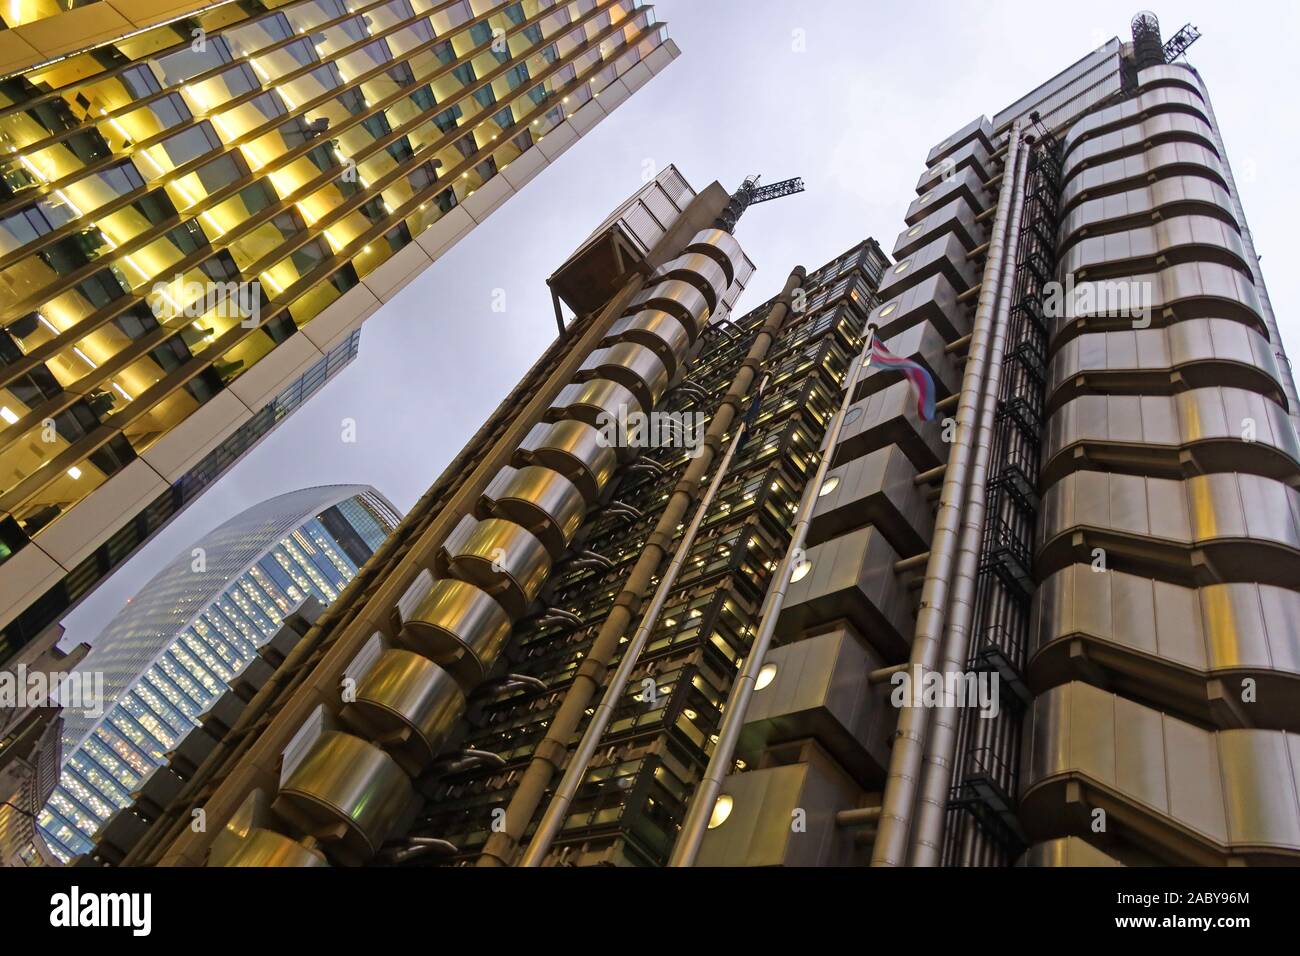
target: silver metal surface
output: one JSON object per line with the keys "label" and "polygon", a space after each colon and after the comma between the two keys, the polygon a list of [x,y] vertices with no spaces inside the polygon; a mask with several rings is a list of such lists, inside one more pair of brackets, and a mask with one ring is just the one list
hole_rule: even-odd
{"label": "silver metal surface", "polygon": [[453,675],[465,690],[470,690],[483,680],[510,634],[511,618],[491,595],[471,584],[451,577],[434,581],[431,589],[403,620],[399,640],[402,645],[425,656]]}

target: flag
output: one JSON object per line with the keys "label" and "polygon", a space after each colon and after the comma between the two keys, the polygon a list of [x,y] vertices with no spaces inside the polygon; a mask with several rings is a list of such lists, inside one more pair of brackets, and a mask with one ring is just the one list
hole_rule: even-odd
{"label": "flag", "polygon": [[737,453],[743,450],[744,444],[749,437],[753,427],[759,416],[763,399],[763,383],[760,383],[743,418],[744,431],[740,434],[740,443],[737,447]]}
{"label": "flag", "polygon": [[935,387],[933,379],[929,372],[917,362],[895,355],[888,350],[879,339],[873,339],[872,350],[868,363],[874,366],[902,371],[917,391],[917,413],[924,421],[932,421],[935,416]]}

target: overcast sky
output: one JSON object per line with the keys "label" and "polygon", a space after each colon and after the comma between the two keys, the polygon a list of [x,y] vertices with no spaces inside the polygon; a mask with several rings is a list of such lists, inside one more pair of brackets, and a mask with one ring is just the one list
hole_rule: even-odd
{"label": "overcast sky", "polygon": [[[1134,0],[1004,2],[856,0],[658,0],[656,12],[683,54],[365,324],[358,359],[243,460],[69,617],[64,645],[92,640],[129,597],[174,555],[232,515],[271,495],[322,483],[371,483],[404,511],[413,504],[556,334],[546,278],[620,201],[640,186],[644,169],[674,164],[697,190],[716,178],[729,188],[756,172],[769,182],[802,175],[808,192],[751,209],[736,234],[758,269],[740,311],[775,293],[794,264],[816,267],[870,234],[890,251],[929,148],[980,114],[991,116],[1114,35],[1127,40]],[[1300,218],[1295,181],[1300,142],[1293,106],[1300,88],[1300,59],[1281,41],[1300,32],[1300,4],[1197,0],[1156,6],[1166,39],[1189,20],[1204,32],[1188,56],[1208,84],[1289,352],[1300,355],[1300,269],[1288,262],[1287,232]],[[357,442],[341,442],[343,418],[356,420]],[[495,289],[505,290],[505,313],[492,310]]]}

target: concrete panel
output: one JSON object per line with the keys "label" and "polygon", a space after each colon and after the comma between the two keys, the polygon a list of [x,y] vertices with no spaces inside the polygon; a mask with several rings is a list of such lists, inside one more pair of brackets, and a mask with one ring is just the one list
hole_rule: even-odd
{"label": "concrete panel", "polygon": [[43,57],[37,49],[27,42],[13,30],[0,31],[0,73],[11,73],[40,61]]}
{"label": "concrete panel", "polygon": [[326,354],[331,346],[347,331],[356,328],[379,307],[380,302],[364,284],[352,288],[320,313],[300,330],[318,349],[322,354]]}
{"label": "concrete panel", "polygon": [[501,170],[500,174],[518,191],[549,165],[549,161],[545,153],[538,149],[529,149]]}
{"label": "concrete panel", "polygon": [[70,569],[89,555],[127,517],[135,515],[141,508],[167,488],[169,484],[142,459],[136,459],[75,506],[69,512],[37,534],[32,540],[65,568]]}
{"label": "concrete panel", "polygon": [[300,332],[282,343],[235,380],[229,388],[250,411],[259,410],[270,401],[309,367],[321,358],[322,354],[306,336]]}
{"label": "concrete panel", "polygon": [[475,222],[480,223],[514,194],[514,189],[508,180],[499,175],[489,180],[476,190],[462,202],[461,207]]}
{"label": "concrete panel", "polygon": [[112,0],[108,5],[112,6],[125,18],[137,27],[146,27],[174,19],[197,6],[194,0]]}
{"label": "concrete panel", "polygon": [[141,456],[150,466],[168,482],[175,481],[240,425],[252,417],[252,413],[233,392],[227,390],[216,395],[160,439]]}
{"label": "concrete panel", "polygon": [[550,161],[553,161],[575,143],[579,137],[578,133],[569,122],[565,121],[537,142],[536,148],[541,149]]}
{"label": "concrete panel", "polygon": [[363,278],[362,282],[380,301],[387,301],[431,263],[430,257],[418,243],[411,243],[401,249]]}
{"label": "concrete panel", "polygon": [[417,242],[424,250],[432,261],[436,261],[441,255],[474,227],[475,221],[464,209],[457,207],[446,214],[417,237]]}
{"label": "concrete panel", "polygon": [[14,33],[45,57],[55,57],[74,52],[121,36],[135,29],[134,25],[108,3],[95,3],[14,28]]}
{"label": "concrete panel", "polygon": [[64,576],[66,570],[34,544],[29,544],[0,565],[0,593],[4,594],[5,600],[0,603],[0,625],[7,625],[25,608]]}

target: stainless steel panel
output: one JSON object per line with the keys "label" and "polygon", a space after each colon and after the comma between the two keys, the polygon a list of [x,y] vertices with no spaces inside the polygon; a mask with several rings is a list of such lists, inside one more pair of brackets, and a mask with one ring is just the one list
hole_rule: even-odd
{"label": "stainless steel panel", "polygon": [[1191,215],[1168,218],[1149,226],[1083,239],[1066,251],[1059,263],[1059,276],[1074,274],[1077,279],[1100,270],[1112,275],[1123,269],[1126,274],[1145,271],[1165,262],[1214,261],[1238,269],[1248,276],[1250,272],[1246,249],[1236,229],[1220,220],[1204,216]]}
{"label": "stainless steel panel", "polygon": [[1187,63],[1169,63],[1148,67],[1139,72],[1137,79],[1137,87],[1144,90],[1149,89],[1175,87],[1184,89],[1192,93],[1199,99],[1204,100],[1203,85],[1195,72]]}
{"label": "stainless steel panel", "polygon": [[1066,212],[1078,202],[1090,198],[1099,191],[1116,192],[1146,184],[1149,180],[1171,175],[1202,175],[1223,186],[1227,185],[1224,169],[1215,152],[1195,143],[1170,142],[1150,147],[1141,153],[1082,169],[1064,182],[1060,203],[1061,211]]}
{"label": "stainless steel panel", "polygon": [[[946,350],[947,342],[942,333],[928,320],[913,325],[904,331],[883,338],[885,346],[894,354],[914,360],[926,368],[935,380],[937,400],[960,391],[962,367]],[[872,365],[863,370],[854,400],[860,400],[897,382],[899,372]]]}
{"label": "stainless steel panel", "polygon": [[1112,394],[1132,392],[1155,394],[1213,385],[1249,389],[1280,403],[1284,397],[1276,359],[1268,340],[1252,328],[1224,318],[1197,318],[1158,328],[1090,332],[1065,341],[1050,360],[1048,379],[1049,406],[1055,408],[1076,395],[1096,391]]}
{"label": "stainless steel panel", "polygon": [[667,263],[656,273],[650,282],[656,282],[668,279],[680,279],[691,284],[705,296],[711,311],[716,311],[726,293],[731,281],[722,265],[714,257],[701,252],[688,252]]}
{"label": "stainless steel panel", "polygon": [[951,202],[962,200],[978,211],[983,211],[993,204],[994,198],[974,172],[967,168],[959,171],[951,177],[942,181],[910,204],[904,216],[905,223],[910,226],[914,225],[934,211]]}
{"label": "stainless steel panel", "polygon": [[905,228],[899,233],[892,252],[895,259],[905,258],[930,243],[949,233],[955,236],[965,249],[972,250],[986,240],[988,231],[987,223],[975,222],[976,212],[964,201],[957,201],[936,209],[914,225]]}
{"label": "stainless steel panel", "polygon": [[680,279],[670,279],[655,282],[644,289],[634,297],[625,314],[632,314],[648,309],[656,309],[668,312],[688,327],[694,335],[698,335],[711,314],[709,303],[703,294],[692,284]]}
{"label": "stainless steel panel", "polygon": [[946,138],[930,150],[926,160],[926,165],[931,166],[937,163],[971,140],[978,139],[988,150],[992,151],[993,129],[987,117],[980,116]]}
{"label": "stainless steel panel", "polygon": [[608,418],[617,419],[620,414],[629,415],[643,411],[641,405],[631,390],[609,379],[597,378],[566,385],[557,396],[547,416],[555,419],[566,418],[584,422],[597,428]]}
{"label": "stainless steel panel", "polygon": [[918,417],[915,389],[904,379],[851,405],[847,413],[831,467],[896,443],[920,472],[935,467],[947,460],[948,446],[943,440],[943,427],[939,419],[927,422]]}
{"label": "stainless steel panel", "polygon": [[[1234,844],[1277,847],[1287,849],[1300,846],[1300,813],[1297,809],[1296,766],[1292,759],[1297,739],[1292,735],[1244,730],[1222,731],[1218,736],[1220,764],[1223,780],[1229,839]],[[1241,786],[1242,781],[1270,780],[1270,786]]]}
{"label": "stainless steel panel", "polygon": [[1068,179],[1083,165],[1109,161],[1160,142],[1177,140],[1198,143],[1216,152],[1212,129],[1204,118],[1187,113],[1158,113],[1081,142],[1065,159],[1062,165],[1062,175]]}
{"label": "stainless steel panel", "polygon": [[687,327],[668,313],[657,309],[647,309],[619,319],[612,327],[606,342],[619,341],[635,342],[654,350],[669,370],[670,374],[675,374],[690,349],[692,336]]}
{"label": "stainless steel panel", "polygon": [[919,194],[923,194],[945,178],[953,175],[961,169],[970,168],[980,181],[986,181],[994,175],[997,170],[991,159],[991,151],[987,142],[979,137],[973,137],[962,144],[952,148],[941,160],[927,167],[918,180],[915,191]]}
{"label": "stainless steel panel", "polygon": [[890,445],[861,457],[855,458],[830,470],[823,485],[824,493],[817,498],[807,537],[807,546],[812,546],[869,524],[877,528],[896,552],[905,557],[922,553],[929,544],[933,526],[933,509],[922,488],[914,482],[918,471],[897,445]]}
{"label": "stainless steel panel", "polygon": [[544,544],[553,559],[558,560],[581,525],[586,512],[586,501],[577,486],[556,471],[534,464],[521,469],[503,468],[484,491],[483,501],[488,514],[514,522],[524,527]]}
{"label": "stainless steel panel", "polygon": [[670,377],[667,367],[654,351],[644,346],[629,341],[594,351],[582,365],[581,374],[588,376],[598,376],[614,381],[633,392],[642,408],[648,410],[655,406],[666,388]]}
{"label": "stainless steel panel", "polygon": [[344,865],[356,865],[370,859],[388,838],[409,821],[415,810],[417,800],[409,779],[394,760],[381,749],[353,735],[328,730],[320,735],[281,787],[272,809],[280,816],[291,821],[298,829],[324,842],[331,857]]}
{"label": "stainless steel panel", "polygon": [[1086,232],[1090,234],[1102,234],[1151,222],[1151,218],[1187,214],[1205,215],[1224,222],[1233,228],[1239,229],[1230,195],[1222,185],[1200,176],[1180,175],[1166,178],[1128,190],[1079,203],[1064,217],[1058,233],[1058,250],[1065,251]]}
{"label": "stainless steel panel", "polygon": [[393,648],[384,651],[357,682],[354,699],[344,706],[341,716],[358,734],[383,747],[410,776],[416,777],[432,763],[445,738],[465,709],[466,696],[451,675],[424,656],[402,649]]}
{"label": "stainless steel panel", "polygon": [[708,228],[694,235],[687,246],[686,252],[691,253],[698,252],[710,256],[723,267],[729,284],[736,281],[744,270],[744,253],[739,243],[730,233],[714,228]]}
{"label": "stainless steel panel", "polygon": [[[730,813],[721,823],[705,832],[696,865],[705,867],[804,866],[840,866],[865,865],[870,855],[855,842],[853,832],[835,826],[836,811],[863,805],[866,795],[836,766],[835,762],[810,743],[805,748],[803,761],[731,775],[723,781],[722,793],[729,801]],[[806,829],[797,833],[791,825],[794,814],[801,810]]]}
{"label": "stainless steel panel", "polygon": [[1209,122],[1209,118],[1204,102],[1200,96],[1187,90],[1164,88],[1156,88],[1139,94],[1114,105],[1097,110],[1081,118],[1071,126],[1063,136],[1063,154],[1067,159],[1071,152],[1086,140],[1120,126],[1129,124],[1151,115],[1168,112],[1185,112]]}
{"label": "stainless steel panel", "polygon": [[1063,404],[1050,416],[1046,431],[1043,482],[1051,484],[1074,470],[1103,468],[1158,477],[1182,476],[1190,464],[1203,473],[1232,471],[1259,475],[1293,483],[1300,472],[1300,443],[1291,420],[1282,407],[1256,393],[1238,388],[1196,388],[1169,396],[1084,395]]}
{"label": "stainless steel panel", "polygon": [[603,440],[601,431],[581,421],[566,420],[537,426],[527,437],[518,454],[519,464],[540,464],[561,473],[579,488],[589,503],[596,501],[617,466],[616,450]]}
{"label": "stainless steel panel", "polygon": [[883,658],[849,627],[800,639],[769,651],[763,666],[776,669],[770,682],[754,693],[736,754],[751,766],[757,765],[765,751],[785,742],[813,738],[862,786],[875,790],[883,782],[896,715],[890,700],[892,685],[868,685],[868,674],[884,665]]}
{"label": "stainless steel panel", "polygon": [[905,330],[917,322],[929,321],[950,341],[968,334],[971,328],[972,308],[969,304],[958,302],[957,297],[966,289],[956,289],[947,275],[939,273],[889,299],[883,300],[881,305],[872,311],[870,320],[879,326],[879,334],[887,338]]}
{"label": "stainless steel panel", "polygon": [[[1181,263],[1166,267],[1157,272],[1112,279],[1076,283],[1073,294],[1062,296],[1061,315],[1054,317],[1053,349],[1057,348],[1074,336],[1093,331],[1134,328],[1139,322],[1161,328],[1186,320],[1210,317],[1227,318],[1247,325],[1264,335],[1269,334],[1263,318],[1263,310],[1254,284],[1238,270],[1215,263]],[[1146,306],[1145,311],[1132,306]]]}
{"label": "stainless steel panel", "polygon": [[1032,743],[1027,750],[1021,805],[1026,823],[1033,836],[1062,836],[1075,827],[1087,826],[1090,815],[1064,813],[1062,785],[1069,779],[1082,786],[1084,805],[1128,809],[1109,814],[1108,837],[1135,837],[1165,862],[1212,862],[1230,854],[1258,862],[1277,862],[1300,855],[1300,812],[1295,781],[1296,736],[1279,731],[1250,729],[1208,731],[1086,684],[1072,683],[1048,691],[1033,702],[1027,725]]}
{"label": "stainless steel panel", "polygon": [[483,680],[509,637],[512,620],[492,596],[471,584],[452,578],[433,581],[433,586],[403,621],[398,640],[402,645],[429,658],[454,676],[465,689],[470,690]]}
{"label": "stainless steel panel", "polygon": [[1037,843],[1030,847],[1018,862],[1017,866],[1040,867],[1110,867],[1125,866],[1123,862],[1094,847],[1081,838],[1072,836]]}
{"label": "stainless steel panel", "polygon": [[259,868],[306,867],[328,867],[329,863],[322,854],[274,831],[258,828],[250,831],[230,857],[219,865],[226,867]]}
{"label": "stainless steel panel", "polygon": [[1042,515],[1043,544],[1038,561],[1040,574],[1049,574],[1075,560],[1091,562],[1093,548],[1102,548],[1112,569],[1158,573],[1163,578],[1185,584],[1248,581],[1292,586],[1300,577],[1300,493],[1276,480],[1239,473],[1217,473],[1177,480],[1083,471],[1069,474],[1046,490]]}
{"label": "stainless steel panel", "polygon": [[496,599],[513,619],[521,617],[540,590],[551,570],[553,560],[540,540],[520,525],[502,519],[491,518],[473,523],[462,537],[449,537],[445,547],[445,561],[452,574],[478,587]]}
{"label": "stainless steel panel", "polygon": [[892,664],[906,659],[914,624],[910,598],[894,570],[898,556],[874,527],[866,527],[832,539],[809,549],[805,559],[811,567],[799,581],[791,581],[777,628],[777,636],[795,635],[840,619],[846,619]]}
{"label": "stainless steel panel", "polygon": [[882,300],[897,298],[907,289],[918,284],[930,276],[941,273],[947,276],[952,285],[966,290],[978,281],[979,274],[974,263],[967,257],[965,248],[955,235],[946,233],[887,269],[879,287],[878,294]]}

